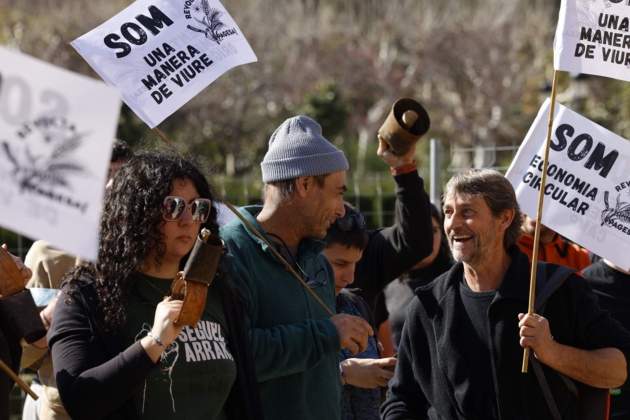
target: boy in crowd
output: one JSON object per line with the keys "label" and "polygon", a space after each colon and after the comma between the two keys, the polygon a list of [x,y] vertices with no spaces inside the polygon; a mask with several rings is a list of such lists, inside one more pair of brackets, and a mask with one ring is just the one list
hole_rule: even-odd
{"label": "boy in crowd", "polygon": [[[344,313],[362,317],[374,327],[374,323],[369,306],[354,290],[346,288],[353,283],[356,264],[361,258],[369,239],[363,216],[349,205],[345,203],[345,215],[337,220],[328,231],[324,255],[333,268],[335,281],[336,307],[338,313]],[[381,397],[380,387],[384,387],[392,376],[396,361],[394,357],[381,358],[378,343],[376,337],[369,337],[367,349],[353,357],[348,351],[342,350],[340,368],[343,386],[342,401],[342,420],[378,420]]]}

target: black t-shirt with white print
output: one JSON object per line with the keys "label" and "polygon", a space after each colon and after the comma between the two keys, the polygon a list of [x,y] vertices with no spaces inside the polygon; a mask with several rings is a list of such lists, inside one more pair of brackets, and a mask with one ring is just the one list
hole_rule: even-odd
{"label": "black t-shirt with white print", "polygon": [[[202,318],[195,328],[185,326],[175,342],[170,345],[162,355],[158,368],[153,370],[138,393],[133,397],[138,417],[144,419],[152,419],[163,418],[192,420],[196,419],[213,420],[222,420],[226,418],[223,408],[236,378],[236,367],[226,339],[226,322],[220,296],[212,286],[208,290],[207,303]],[[171,280],[155,278],[139,273],[135,273],[132,280],[133,285],[128,299],[127,320],[123,332],[126,346],[141,339],[151,330],[156,306],[169,293]]]}

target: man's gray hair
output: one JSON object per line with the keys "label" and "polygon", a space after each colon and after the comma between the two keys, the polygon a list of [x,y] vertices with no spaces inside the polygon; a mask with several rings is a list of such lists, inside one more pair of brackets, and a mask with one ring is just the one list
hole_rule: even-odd
{"label": "man's gray hair", "polygon": [[505,232],[503,243],[506,250],[515,244],[521,233],[522,216],[513,187],[510,183],[502,174],[497,171],[489,169],[472,169],[453,176],[448,182],[445,188],[444,197],[457,193],[468,195],[477,195],[483,197],[495,218],[506,210],[514,210],[514,218],[511,224]]}

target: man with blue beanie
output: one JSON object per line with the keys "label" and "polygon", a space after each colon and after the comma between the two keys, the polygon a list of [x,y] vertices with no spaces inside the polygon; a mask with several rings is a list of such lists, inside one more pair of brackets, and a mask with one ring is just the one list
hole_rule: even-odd
{"label": "man with blue beanie", "polygon": [[[341,381],[337,355],[342,347],[354,354],[366,349],[368,336],[374,334],[368,323],[359,317],[340,313],[331,317],[274,255],[265,242],[240,221],[234,221],[220,231],[233,259],[235,281],[244,297],[264,413],[267,420],[336,420],[340,419]],[[270,137],[268,150],[261,164],[265,193],[264,206],[242,207],[241,213],[268,241],[300,275],[331,311],[335,312],[335,290],[333,271],[321,253],[328,227],[344,214],[343,198],[348,164],[345,154],[323,137],[320,125],[309,117],[297,116],[285,120]]]}

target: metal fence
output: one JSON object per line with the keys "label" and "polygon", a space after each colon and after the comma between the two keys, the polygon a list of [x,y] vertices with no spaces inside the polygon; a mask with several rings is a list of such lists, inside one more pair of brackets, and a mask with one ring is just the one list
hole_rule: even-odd
{"label": "metal fence", "polygon": [[[442,187],[449,177],[455,173],[474,167],[493,168],[505,173],[519,145],[497,146],[449,147],[444,154],[441,143],[432,138],[428,167],[422,167],[418,169],[425,182],[425,187],[430,195],[431,201],[439,205]],[[395,184],[390,175],[384,171],[383,173],[374,173],[359,177],[351,174],[345,199],[362,212],[366,219],[368,226],[372,228],[393,224],[395,195]],[[218,176],[212,180],[218,194],[235,205],[244,205],[261,203],[263,185],[258,176],[248,176],[233,178]],[[30,247],[32,239],[0,228],[0,243],[7,243],[13,254],[23,257]]]}

